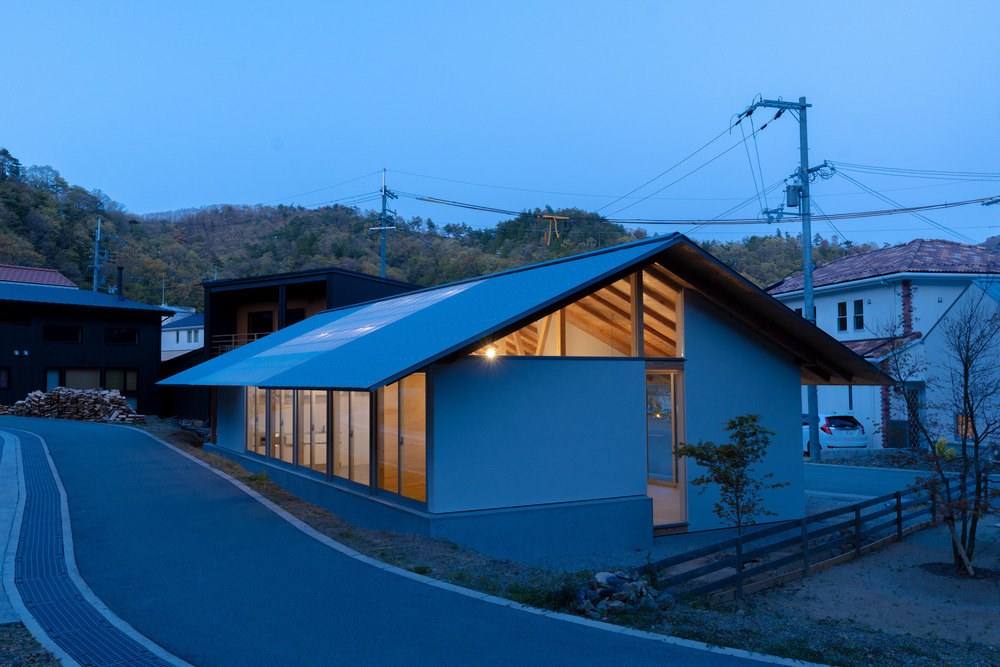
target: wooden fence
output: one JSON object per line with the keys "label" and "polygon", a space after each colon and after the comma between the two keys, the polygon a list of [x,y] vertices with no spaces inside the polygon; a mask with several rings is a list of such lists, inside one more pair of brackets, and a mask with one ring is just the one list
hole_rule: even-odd
{"label": "wooden fence", "polygon": [[[636,568],[634,573],[641,575],[682,566],[716,556],[713,560],[686,570],[656,577],[661,586],[677,587],[693,581],[693,586],[683,589],[683,594],[698,597],[711,594],[716,599],[741,598],[746,594],[817,572],[886,545],[933,523],[938,511],[938,494],[944,488],[938,481],[925,486],[882,496],[851,505],[768,527]],[[822,552],[851,546],[845,553],[817,561]]]}

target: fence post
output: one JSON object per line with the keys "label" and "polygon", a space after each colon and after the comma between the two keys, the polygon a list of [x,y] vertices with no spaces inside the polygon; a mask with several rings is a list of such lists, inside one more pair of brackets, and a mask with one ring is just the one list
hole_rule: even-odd
{"label": "fence post", "polygon": [[808,535],[808,526],[807,517],[802,517],[801,522],[802,549],[803,573],[802,577],[805,578],[809,576],[810,565]]}
{"label": "fence post", "polygon": [[897,538],[900,542],[903,537],[902,506],[901,508],[901,492],[897,491],[895,494],[896,508],[896,526]]}
{"label": "fence post", "polygon": [[860,504],[854,504],[855,516],[855,557],[860,559],[861,553],[861,509]]}
{"label": "fence post", "polygon": [[736,583],[735,596],[737,600],[742,600],[743,594],[743,536],[741,535],[737,536],[736,550]]}
{"label": "fence post", "polygon": [[931,497],[930,511],[931,515],[931,525],[937,525],[937,511],[938,495],[933,483],[927,483],[927,489]]}

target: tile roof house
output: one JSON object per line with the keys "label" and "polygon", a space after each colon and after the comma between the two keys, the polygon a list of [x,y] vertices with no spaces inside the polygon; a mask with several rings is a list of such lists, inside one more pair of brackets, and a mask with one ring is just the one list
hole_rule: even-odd
{"label": "tile roof house", "polygon": [[[817,326],[857,353],[878,364],[893,350],[905,345],[923,355],[922,337],[942,320],[953,305],[975,280],[990,283],[1000,280],[1000,253],[983,247],[944,240],[919,239],[865,253],[852,254],[816,267],[814,271],[814,303]],[[851,412],[864,424],[874,446],[908,446],[917,442],[915,416],[906,414],[888,388],[820,388],[820,412]],[[768,293],[801,315],[804,300],[802,274],[797,273],[765,288]],[[927,377],[911,378],[907,388],[927,400]],[[932,368],[940,366],[942,359],[926,358],[926,365]]]}
{"label": "tile roof house", "polygon": [[360,525],[442,537],[503,557],[523,559],[552,554],[650,546],[653,534],[721,527],[711,509],[718,492],[692,493],[689,482],[699,471],[673,454],[678,441],[724,440],[723,424],[735,415],[755,413],[775,435],[764,467],[790,486],[767,492],[766,505],[783,519],[800,518],[804,511],[799,404],[799,383],[878,384],[886,379],[868,363],[790,311],[677,233],[510,271],[325,311],[167,379],[164,383],[214,387],[217,393],[214,442],[205,447],[268,475],[283,487]]}
{"label": "tile roof house", "polygon": [[62,287],[77,288],[75,284],[56,270],[8,265],[0,264],[0,282],[21,283]]}

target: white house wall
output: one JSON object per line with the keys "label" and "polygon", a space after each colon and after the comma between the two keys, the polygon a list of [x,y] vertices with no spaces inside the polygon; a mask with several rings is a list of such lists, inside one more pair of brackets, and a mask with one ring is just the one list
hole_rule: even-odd
{"label": "white house wall", "polygon": [[428,511],[435,514],[630,497],[646,497],[644,363],[640,360],[539,359],[520,357],[474,357],[435,367],[432,376],[433,398],[433,451],[429,474]]}
{"label": "white house wall", "polygon": [[[723,429],[727,421],[739,415],[762,414],[762,425],[775,433],[764,461],[757,469],[758,474],[774,473],[773,482],[788,482],[789,486],[763,491],[764,507],[778,516],[760,517],[758,522],[801,518],[804,513],[804,488],[801,441],[800,371],[791,358],[778,352],[769,344],[729,318],[696,294],[686,291],[684,302],[684,338],[686,342],[684,366],[686,441],[694,444],[700,441],[725,442],[728,438]],[[688,513],[689,531],[704,530],[722,527],[721,520],[713,513],[713,505],[718,499],[718,493],[711,488],[703,492],[688,483]],[[698,478],[703,470],[688,460],[687,480]]]}

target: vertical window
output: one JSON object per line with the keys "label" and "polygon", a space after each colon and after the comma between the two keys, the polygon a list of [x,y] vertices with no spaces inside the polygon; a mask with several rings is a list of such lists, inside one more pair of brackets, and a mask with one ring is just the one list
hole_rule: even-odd
{"label": "vertical window", "polygon": [[294,449],[294,390],[282,389],[274,389],[270,391],[271,407],[271,415],[270,427],[271,442],[270,457],[289,463],[293,463]]}
{"label": "vertical window", "polygon": [[837,307],[837,331],[842,332],[847,331],[847,302],[838,302]]}
{"label": "vertical window", "polygon": [[199,340],[199,332],[196,328],[196,330],[193,330],[193,342],[198,344]]}
{"label": "vertical window", "polygon": [[854,322],[854,330],[860,330],[864,329],[864,314],[863,312],[864,304],[863,300],[854,300],[853,308]]}
{"label": "vertical window", "polygon": [[175,334],[175,343],[178,344],[181,342],[180,339],[180,331],[176,331]]}
{"label": "vertical window", "polygon": [[46,392],[50,391],[60,385],[61,379],[61,374],[59,369],[46,369]]}
{"label": "vertical window", "polygon": [[676,460],[674,455],[675,435],[674,404],[674,373],[650,371],[646,375],[646,414],[648,478],[654,482],[676,483]]}
{"label": "vertical window", "polygon": [[10,369],[7,367],[0,367],[0,390],[5,390],[10,388]]}
{"label": "vertical window", "polygon": [[370,395],[366,392],[337,391],[332,393],[334,423],[333,436],[333,476],[345,479],[367,486],[369,485],[370,443]]}
{"label": "vertical window", "polygon": [[401,398],[403,406],[400,431],[401,495],[420,501],[426,501],[426,379],[424,373],[416,373],[401,380]]}
{"label": "vertical window", "polygon": [[955,414],[955,434],[957,440],[974,440],[974,432],[972,426],[972,422],[967,415],[961,414]]}
{"label": "vertical window", "polygon": [[188,343],[192,343],[192,330],[186,330],[186,342]]}
{"label": "vertical window", "polygon": [[426,382],[424,373],[416,373],[379,391],[378,488],[420,501],[426,501]]}
{"label": "vertical window", "polygon": [[322,473],[326,473],[327,463],[327,391],[303,390],[298,393],[299,416],[298,421],[298,465]]}
{"label": "vertical window", "polygon": [[266,390],[255,387],[246,387],[246,442],[247,450],[263,456],[267,454],[267,427],[266,423],[267,417]]}

